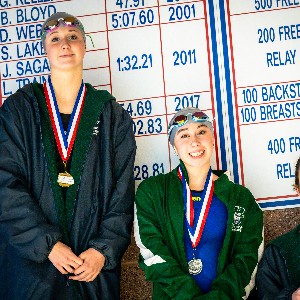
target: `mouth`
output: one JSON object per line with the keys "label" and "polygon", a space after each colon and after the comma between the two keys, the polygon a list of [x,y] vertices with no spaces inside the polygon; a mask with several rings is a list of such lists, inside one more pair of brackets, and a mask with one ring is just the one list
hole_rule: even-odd
{"label": "mouth", "polygon": [[194,158],[195,158],[199,157],[203,155],[205,151],[203,149],[202,151],[192,152],[189,153],[189,155],[193,157]]}
{"label": "mouth", "polygon": [[64,55],[60,55],[60,57],[65,58],[71,57],[74,55],[72,54],[62,54]]}

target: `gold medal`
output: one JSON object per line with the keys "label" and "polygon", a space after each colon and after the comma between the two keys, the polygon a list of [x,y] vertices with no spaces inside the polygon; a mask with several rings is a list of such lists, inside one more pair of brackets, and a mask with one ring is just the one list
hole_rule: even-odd
{"label": "gold medal", "polygon": [[58,174],[58,178],[57,180],[58,184],[62,187],[68,187],[74,184],[74,179],[71,174],[70,175],[67,171],[66,162],[63,162],[65,169],[66,170],[62,173],[60,173]]}
{"label": "gold medal", "polygon": [[60,173],[58,174],[58,178],[57,180],[58,184],[62,187],[68,187],[74,184],[74,179],[69,173],[65,171],[64,173]]}

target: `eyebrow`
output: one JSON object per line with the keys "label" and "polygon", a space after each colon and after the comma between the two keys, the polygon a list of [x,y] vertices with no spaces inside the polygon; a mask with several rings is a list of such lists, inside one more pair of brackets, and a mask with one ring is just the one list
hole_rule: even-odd
{"label": "eyebrow", "polygon": [[[56,28],[54,29],[52,29],[54,30],[49,32],[49,36],[55,33],[58,33],[58,29]],[[70,32],[75,32],[78,33],[76,32],[80,33],[74,28],[71,28],[67,31]]]}

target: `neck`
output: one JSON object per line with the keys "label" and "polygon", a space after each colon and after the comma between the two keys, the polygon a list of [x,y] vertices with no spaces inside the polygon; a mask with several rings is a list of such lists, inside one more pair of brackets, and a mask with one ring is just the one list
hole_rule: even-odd
{"label": "neck", "polygon": [[55,74],[51,74],[51,80],[54,90],[59,110],[61,113],[70,114],[72,113],[82,81],[82,74],[70,73],[72,72],[60,74],[56,72]]}
{"label": "neck", "polygon": [[200,168],[197,167],[187,168],[186,167],[189,179],[189,188],[192,190],[200,191],[204,189],[204,187],[206,180],[207,176],[210,166],[204,166]]}

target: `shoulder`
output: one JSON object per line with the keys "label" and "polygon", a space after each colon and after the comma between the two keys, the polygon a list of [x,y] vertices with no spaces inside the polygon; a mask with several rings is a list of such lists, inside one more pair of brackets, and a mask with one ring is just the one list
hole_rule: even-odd
{"label": "shoulder", "polygon": [[104,104],[103,114],[110,114],[112,118],[113,117],[116,116],[118,121],[122,122],[125,120],[131,120],[131,118],[128,112],[117,102],[115,97],[112,95],[106,90],[99,90],[94,88],[91,84],[87,83],[85,83],[87,90],[88,97],[96,98],[96,101],[102,101]]}
{"label": "shoulder", "polygon": [[272,241],[271,240],[270,245],[274,245],[279,247],[290,248],[299,248],[300,227],[300,225],[297,225],[295,228],[279,236]]}
{"label": "shoulder", "polygon": [[102,90],[94,88],[91,84],[87,83],[85,83],[85,85],[87,89],[87,93],[92,95],[93,97],[97,97],[102,99],[113,100],[117,100],[106,90]]}
{"label": "shoulder", "polygon": [[234,182],[230,179],[230,175],[223,173],[215,182],[215,190],[214,192],[220,200],[227,204],[227,206],[236,207],[243,207],[243,208],[253,212],[253,210],[256,211],[256,210],[261,212],[261,208],[255,199],[251,191],[246,187],[240,184]]}
{"label": "shoulder", "polygon": [[19,111],[24,113],[29,107],[32,107],[34,102],[35,96],[32,84],[28,84],[23,87],[19,89],[13,94],[6,99],[1,107],[2,112],[17,112]]}
{"label": "shoulder", "polygon": [[167,183],[171,184],[176,182],[179,178],[174,174],[174,170],[170,172],[165,174],[159,174],[155,176],[152,176],[142,181],[139,185],[137,191],[137,193],[143,191],[147,191],[155,193],[160,191],[164,187],[165,187]]}
{"label": "shoulder", "polygon": [[279,247],[271,243],[267,245],[263,253],[262,258],[259,264],[259,268],[262,268],[267,265],[270,266],[272,266],[274,269],[279,267],[280,266],[285,266],[285,260],[281,252],[280,247]]}
{"label": "shoulder", "polygon": [[229,192],[232,191],[249,194],[249,195],[253,195],[252,194],[248,188],[240,184],[233,182],[233,181],[229,173],[227,172],[223,172],[225,173],[220,174],[215,183],[218,189]]}
{"label": "shoulder", "polygon": [[213,171],[214,174],[218,176],[218,177],[215,181],[215,187],[216,191],[224,193],[228,193],[232,191],[238,192],[236,191],[250,193],[249,189],[244,186],[241,185],[233,182],[229,173],[224,171],[219,171],[217,174],[216,171]]}
{"label": "shoulder", "polygon": [[147,178],[140,183],[137,189],[135,200],[138,209],[140,207],[157,206],[159,210],[165,204],[166,199],[170,197],[170,193],[174,194],[178,193],[178,187],[182,186],[175,181],[180,179],[171,172],[165,174],[161,174]]}
{"label": "shoulder", "polygon": [[148,177],[150,178],[145,179],[139,184],[138,189],[139,190],[150,188],[154,187],[152,186],[158,185],[166,180],[164,179],[169,175],[167,174],[157,174],[159,175]]}

